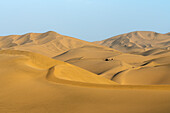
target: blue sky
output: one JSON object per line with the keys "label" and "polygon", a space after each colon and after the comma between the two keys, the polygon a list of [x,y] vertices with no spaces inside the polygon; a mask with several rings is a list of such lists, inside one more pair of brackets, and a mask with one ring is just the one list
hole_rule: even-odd
{"label": "blue sky", "polygon": [[24,34],[29,32],[33,32],[38,33],[49,31],[54,31],[64,35],[75,37],[81,39],[88,41],[93,41],[105,39],[116,35],[133,31],[155,31],[161,33],[165,33],[170,32],[170,0],[0,0],[0,36],[15,34]]}

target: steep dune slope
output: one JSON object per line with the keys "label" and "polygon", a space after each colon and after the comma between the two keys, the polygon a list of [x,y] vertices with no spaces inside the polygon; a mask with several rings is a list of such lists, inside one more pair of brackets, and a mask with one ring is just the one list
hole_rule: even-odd
{"label": "steep dune slope", "polygon": [[102,113],[107,112],[130,113],[134,112],[145,113],[147,112],[152,113],[165,113],[170,112],[169,104],[170,98],[170,86],[125,86],[117,85],[113,82],[111,82],[85,70],[79,68],[70,64],[52,59],[38,54],[24,51],[8,50],[2,50],[0,53],[0,87],[1,91],[0,96],[0,112],[3,113],[62,113]]}
{"label": "steep dune slope", "polygon": [[153,65],[155,66],[140,67],[142,68],[136,69],[128,70],[121,73],[117,76],[115,76],[112,80],[117,82],[121,84],[125,84],[128,85],[126,84],[137,85],[135,84],[139,85],[143,85],[147,84],[147,85],[151,84],[149,85],[162,84],[170,84],[170,77],[168,76],[170,76],[169,72],[170,66],[169,64],[167,65],[163,65],[159,66]]}
{"label": "steep dune slope", "polygon": [[[100,77],[92,73],[80,68],[64,62],[59,61],[34,53],[24,51],[12,50],[1,50],[0,53],[1,57],[8,60],[9,64],[7,62],[7,65],[11,65],[12,62],[12,65],[20,63],[22,64],[22,63],[24,64],[23,67],[25,67],[27,66],[31,68],[40,69],[44,69],[47,71],[51,68],[56,68],[56,71],[54,71],[54,77],[52,78],[56,78],[66,80],[81,82],[90,83],[97,83],[101,84],[108,83],[115,83],[111,81],[102,77]],[[9,68],[15,69],[18,70],[21,68],[19,66],[18,69],[15,67],[9,67]],[[27,71],[27,70],[24,71],[26,71],[25,73],[29,75],[29,74],[31,75],[28,70],[28,74]],[[2,60],[1,62],[3,62],[0,64],[4,64],[6,62]],[[4,68],[9,69],[7,67],[3,67],[3,69],[0,68],[3,71]],[[21,62],[20,61],[20,57],[22,58]],[[43,76],[46,77],[48,77],[47,76]],[[12,60],[9,59],[11,58]],[[50,76],[49,74],[47,75]],[[24,62],[22,62],[23,60]],[[18,72],[17,74],[19,74]],[[25,61],[24,60],[25,58]],[[12,76],[12,73],[11,74]]]}
{"label": "steep dune slope", "polygon": [[102,48],[91,46],[84,46],[82,47],[70,50],[59,55],[54,57],[55,59],[64,61],[69,63],[80,67],[94,73],[102,76],[108,79],[113,79],[113,77],[123,71],[131,69],[138,67],[142,67],[140,66],[144,63],[143,62],[150,59],[150,57],[141,56],[141,55],[126,54],[122,53],[112,50],[107,50]]}
{"label": "steep dune slope", "polygon": [[114,57],[119,55],[123,53],[121,53],[111,49],[101,47],[91,46],[85,46],[74,49],[70,50],[61,54],[57,56],[53,57],[55,59],[64,61],[75,65],[92,72],[98,74],[100,74],[107,71],[108,70],[117,66],[118,65],[120,65],[120,61],[116,61],[110,60],[112,61],[105,61],[111,57]]}
{"label": "steep dune slope", "polygon": [[170,67],[170,55],[166,54],[166,56],[156,55],[158,56],[148,56],[149,60],[143,61],[143,63],[140,63],[135,67],[127,70],[121,71],[116,75],[112,77],[112,80],[117,82],[121,84],[129,84],[133,85],[136,84],[141,85],[148,84],[152,85],[157,84],[170,84],[170,75],[169,71]]}
{"label": "steep dune slope", "polygon": [[[18,50],[29,51],[39,53],[46,56],[52,57],[58,60],[62,60],[80,67],[97,74],[100,74],[116,66],[113,62],[105,62],[105,59],[121,54],[123,54],[121,52],[114,50],[110,48],[91,43],[74,38],[61,35],[57,33],[50,31],[49,32],[43,33],[30,33],[23,35],[15,35],[0,37],[0,48],[3,50],[9,49],[14,50]],[[74,60],[80,61],[78,62],[74,62]],[[100,68],[96,68],[97,65]],[[82,60],[77,60],[77,59],[81,59]]]}
{"label": "steep dune slope", "polygon": [[[146,85],[151,84],[149,85],[164,84],[170,84],[170,76],[169,71],[168,71],[170,68],[169,63],[170,65],[169,58],[170,54],[166,53],[159,53],[163,51],[151,51],[147,52],[151,55],[142,56],[140,55],[127,54],[118,52],[111,50],[107,50],[100,48],[92,46],[84,46],[82,47],[70,50],[59,55],[53,58],[60,60],[62,60],[80,67],[97,74],[106,78],[112,80],[121,84],[126,84],[135,85],[133,84],[142,85]],[[161,56],[164,55],[164,57]],[[146,51],[145,54],[147,53]],[[150,54],[152,53],[153,55]]]}
{"label": "steep dune slope", "polygon": [[102,48],[91,46],[84,46],[82,47],[70,50],[59,55],[54,57],[56,59],[61,60],[80,67],[87,70],[104,77],[108,79],[112,80],[121,84],[129,84],[133,85],[135,84],[139,85],[150,84],[170,84],[170,82],[169,65],[170,64],[169,59],[170,54],[166,53],[166,54],[162,59],[161,55],[147,56],[136,55],[132,54],[128,54],[117,52],[113,50],[107,50]]}
{"label": "steep dune slope", "polygon": [[51,57],[57,56],[56,55],[68,50],[79,47],[86,45],[92,45],[97,46],[97,45],[81,40],[74,38],[66,36],[64,36],[52,31],[48,31],[50,32],[42,33],[30,33],[23,35],[13,35],[0,37],[0,49],[7,49],[24,50],[38,53]]}
{"label": "steep dune slope", "polygon": [[[77,66],[76,68],[72,68],[68,69],[70,74],[74,69],[72,74],[75,82],[91,82],[95,81],[93,77],[88,81],[89,75],[98,76],[94,74],[100,75],[106,78],[117,82],[121,84],[169,84],[169,75],[168,71],[169,67],[167,63],[165,67],[164,65],[150,60],[157,59],[163,57],[167,57],[163,59],[169,59],[169,52],[168,48],[155,48],[158,40],[162,43],[167,41],[162,34],[153,34],[155,33],[148,34],[148,32],[140,32],[132,33],[132,35],[128,35],[133,41],[136,40],[144,41],[147,40],[145,44],[151,42],[148,42],[153,40],[152,49],[146,50],[149,48],[145,46],[145,52],[139,51],[139,55],[127,54],[122,53],[113,49],[94,44],[84,41],[69,37],[58,34],[54,32],[50,31],[45,33],[31,33],[20,36],[19,35],[15,36],[8,36],[0,38],[0,45],[1,49],[10,49],[25,50],[32,51],[52,57],[55,59],[64,61]],[[56,70],[57,66],[51,65],[48,69],[53,73],[57,72],[60,77],[69,81],[69,80],[73,78],[64,71],[68,67],[65,65],[58,67],[60,70]],[[88,74],[82,74],[82,78],[79,78],[77,70],[82,70],[81,68],[88,70],[88,71],[80,73],[90,73]],[[154,71],[149,71],[155,69],[160,71],[158,76]],[[141,74],[143,81],[137,82],[141,78],[136,76]],[[56,77],[55,73],[53,76],[48,76],[49,80]],[[153,80],[152,78],[155,74],[155,78]],[[140,42],[139,41],[140,45],[144,42]],[[155,68],[159,65],[160,68]],[[131,81],[130,77],[134,79]],[[33,62],[31,65],[35,65]],[[66,75],[63,78],[62,75]],[[160,78],[162,81],[159,81]],[[168,81],[164,81],[165,79]],[[169,60],[164,60],[167,61]]]}
{"label": "steep dune slope", "polygon": [[127,33],[120,35],[116,36],[100,41],[93,42],[95,43],[109,47],[123,52],[128,52],[133,53],[138,52],[136,53],[147,51],[145,50],[160,48],[165,49],[165,50],[170,47],[170,35],[166,34],[162,34],[154,32],[148,31],[137,31],[133,32]]}
{"label": "steep dune slope", "polygon": [[79,47],[65,52],[61,54],[54,57],[52,58],[56,58],[64,61],[71,60],[73,58],[89,59],[104,59],[112,56],[116,56],[123,53],[120,52],[109,48],[102,47],[102,46],[86,45],[86,46]]}
{"label": "steep dune slope", "polygon": [[133,53],[131,54],[122,54],[115,57],[114,56],[115,60],[119,60],[128,64],[130,64],[130,66],[123,66],[120,68],[114,68],[101,74],[104,77],[108,78],[121,84],[129,84],[133,85],[136,84],[140,85],[147,84],[170,84],[170,74],[168,70],[170,69],[170,62],[169,64],[170,58],[169,59],[170,53],[170,49],[169,51],[170,43],[170,37],[169,33],[165,34],[155,33],[157,32],[143,31],[135,31],[137,32],[132,32],[120,35],[101,41],[99,41],[95,42],[95,43],[109,47],[120,51],[128,53]]}

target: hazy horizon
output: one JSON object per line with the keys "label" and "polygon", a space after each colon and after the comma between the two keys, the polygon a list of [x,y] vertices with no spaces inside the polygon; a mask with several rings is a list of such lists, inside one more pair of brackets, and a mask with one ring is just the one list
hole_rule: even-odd
{"label": "hazy horizon", "polygon": [[77,38],[88,41],[94,41],[101,40],[117,35],[134,31],[154,31],[160,33],[166,33],[170,32],[170,22],[169,24],[170,17],[169,15],[170,9],[169,7],[170,1],[166,0],[163,1],[159,0],[151,0],[149,1],[145,0],[141,1],[129,0],[128,1],[124,0],[104,0],[106,1],[100,0],[47,0],[49,1],[41,0],[31,0],[27,1],[17,0],[13,1],[8,0],[4,1],[1,1],[0,8],[0,12],[2,16],[0,21],[1,27],[0,31],[0,36],[11,35],[15,34],[20,35],[31,32],[40,33],[50,31],[54,31],[61,34]]}

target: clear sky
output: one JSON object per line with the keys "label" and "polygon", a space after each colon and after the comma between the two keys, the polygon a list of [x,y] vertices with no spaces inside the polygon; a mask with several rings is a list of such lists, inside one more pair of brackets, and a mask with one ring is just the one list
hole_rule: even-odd
{"label": "clear sky", "polygon": [[105,39],[116,35],[133,31],[154,31],[162,33],[170,32],[170,0],[0,0],[0,36],[15,34],[24,34],[29,32],[33,32],[38,33],[49,31],[54,31],[64,35],[75,37],[81,39],[88,41],[93,41]]}

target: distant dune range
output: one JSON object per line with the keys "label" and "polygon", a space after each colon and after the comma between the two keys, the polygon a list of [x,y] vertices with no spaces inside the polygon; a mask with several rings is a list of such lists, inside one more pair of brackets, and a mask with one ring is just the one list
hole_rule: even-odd
{"label": "distant dune range", "polygon": [[169,34],[161,34],[153,32],[138,31],[125,34],[101,41],[93,43],[62,35],[52,31],[44,33],[30,33],[23,35],[13,35],[0,37],[0,90],[1,88],[0,97],[0,112],[5,113],[87,113],[107,113],[111,112],[120,113],[166,113],[170,112],[170,72],[169,74],[170,66],[170,52],[169,48],[170,36]]}
{"label": "distant dune range", "polygon": [[23,50],[30,51],[42,54],[46,56],[52,57],[65,51],[75,48],[80,47],[86,45],[94,45],[94,44],[84,41],[74,38],[66,36],[64,36],[52,31],[48,31],[50,32],[42,33],[28,33],[24,35],[16,35],[4,36],[0,37],[0,49],[10,49]]}
{"label": "distant dune range", "polygon": [[145,31],[134,31],[136,32],[132,32],[123,34],[116,36],[100,41],[93,42],[99,44],[115,49],[123,52],[134,53],[139,53],[147,51],[153,49],[160,49],[169,50],[170,46],[170,33],[165,34],[155,33],[157,32]]}

